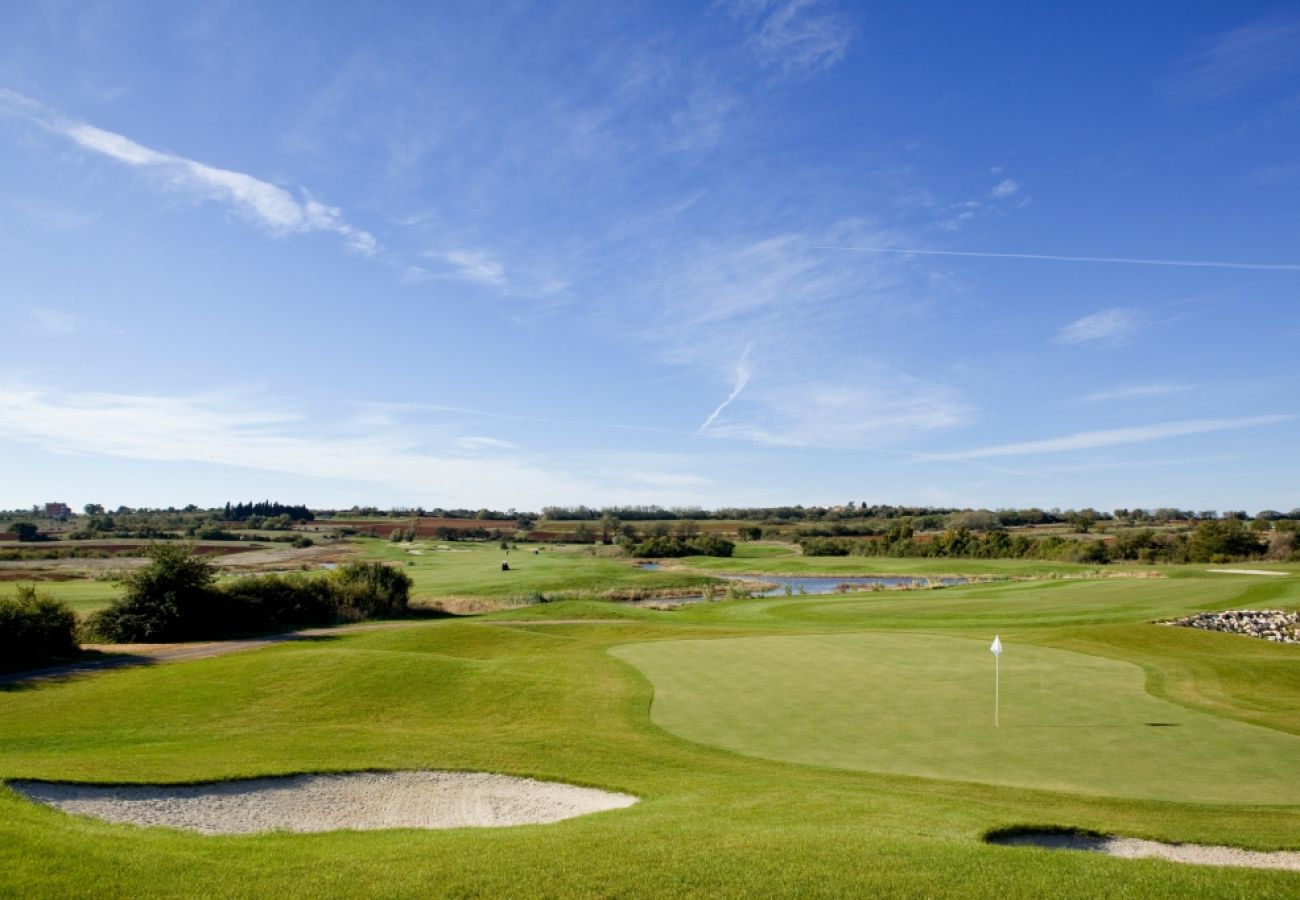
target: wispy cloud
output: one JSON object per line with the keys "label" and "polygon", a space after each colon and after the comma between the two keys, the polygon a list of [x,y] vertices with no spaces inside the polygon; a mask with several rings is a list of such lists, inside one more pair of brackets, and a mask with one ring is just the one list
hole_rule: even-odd
{"label": "wispy cloud", "polygon": [[1273,16],[1257,20],[1213,37],[1188,59],[1181,70],[1166,79],[1161,87],[1168,98],[1183,101],[1214,101],[1236,94],[1257,83],[1300,69],[1300,18]]}
{"label": "wispy cloud", "polygon": [[1127,308],[1112,308],[1082,317],[1063,327],[1057,334],[1055,340],[1059,343],[1069,345],[1083,345],[1088,344],[1107,347],[1121,346],[1131,341],[1147,322],[1141,311]]}
{"label": "wispy cloud", "polygon": [[766,390],[742,417],[715,425],[708,433],[711,437],[739,439],[772,446],[880,449],[923,434],[970,424],[974,410],[951,388],[893,371],[869,378],[805,379],[788,382]]}
{"label": "wispy cloud", "polygon": [[752,349],[752,345],[747,345],[736,367],[735,381],[732,391],[724,401],[714,409],[697,430],[697,434],[703,434],[718,418],[727,407],[735,400],[748,384],[750,377],[750,372],[748,364],[748,357]]}
{"label": "wispy cloud", "polygon": [[1079,402],[1089,404],[1152,398],[1186,392],[1193,389],[1193,385],[1177,382],[1159,382],[1155,383],[1131,385],[1093,392],[1079,398]]}
{"label": "wispy cloud", "polygon": [[[322,480],[321,493],[332,494],[340,483],[359,483],[382,488],[416,502],[448,506],[540,507],[549,503],[592,502],[646,502],[645,486],[687,486],[699,480],[641,471],[636,486],[597,470],[566,470],[561,462],[529,454],[499,438],[471,435],[420,440],[418,430],[381,422],[340,431],[335,423],[321,429],[305,417],[248,391],[221,391],[184,395],[158,395],[59,392],[28,385],[0,384],[0,440],[29,443],[58,454],[89,454],[137,460],[238,467]],[[689,494],[674,494],[674,501],[688,502]],[[226,471],[225,480],[237,477]]]}
{"label": "wispy cloud", "polygon": [[371,257],[380,250],[373,235],[346,222],[339,209],[320,203],[304,192],[297,196],[285,189],[242,172],[219,168],[174,154],[147,147],[125,136],[53,113],[35,101],[11,91],[2,91],[0,95],[0,108],[35,122],[45,129],[70,140],[81,148],[155,175],[166,188],[222,205],[276,235],[324,232],[341,236],[349,250]]}
{"label": "wispy cloud", "polygon": [[[716,439],[737,439],[769,445],[840,447],[876,447],[967,422],[972,412],[956,390],[909,375],[904,368],[885,360],[886,349],[865,336],[885,337],[901,321],[913,327],[936,292],[927,273],[918,273],[902,259],[830,255],[811,249],[828,238],[863,239],[869,230],[864,224],[844,221],[813,237],[800,231],[726,242],[709,240],[684,243],[658,255],[667,262],[650,270],[629,265],[630,283],[613,293],[626,299],[604,313],[609,331],[640,335],[663,361],[729,384],[731,391],[694,432]],[[869,237],[882,241],[899,239],[895,233],[876,230]],[[817,360],[815,373],[801,362]],[[849,341],[849,335],[863,335],[863,342]],[[647,317],[646,309],[659,309],[658,315]]]}
{"label": "wispy cloud", "polygon": [[1175,260],[1144,258],[1076,256],[1043,254],[962,251],[873,246],[819,245],[811,249],[850,251],[868,253],[927,256],[1033,260],[1081,263],[1100,263],[1201,268],[1216,268],[1271,271],[1289,271],[1300,272],[1300,263],[1251,263],[1203,260]]}
{"label": "wispy cloud", "polygon": [[1056,453],[1157,441],[1182,436],[1279,424],[1294,419],[1293,415],[1262,415],[1236,418],[1180,421],[1116,429],[1082,432],[1051,439],[998,445],[968,450],[924,455],[919,458],[926,461],[956,461]]}
{"label": "wispy cloud", "polygon": [[831,4],[822,0],[738,0],[730,4],[733,14],[747,22],[752,30],[748,40],[761,64],[782,69],[787,74],[816,71],[829,68],[842,60],[855,35],[855,30],[847,18],[831,8]]}
{"label": "wispy cloud", "polygon": [[430,272],[422,269],[428,277],[448,277],[463,280],[490,287],[504,287],[507,283],[504,265],[489,252],[482,250],[461,249],[446,251],[432,251],[425,254],[426,258],[442,263],[446,268],[441,271]]}
{"label": "wispy cloud", "polygon": [[57,335],[67,335],[77,332],[82,327],[82,320],[78,317],[68,313],[53,309],[37,307],[30,310],[30,314],[40,329],[50,334]]}
{"label": "wispy cloud", "polygon": [[1020,185],[1015,181],[1011,179],[1004,179],[990,191],[990,196],[997,199],[1006,198],[1015,195],[1020,191]]}

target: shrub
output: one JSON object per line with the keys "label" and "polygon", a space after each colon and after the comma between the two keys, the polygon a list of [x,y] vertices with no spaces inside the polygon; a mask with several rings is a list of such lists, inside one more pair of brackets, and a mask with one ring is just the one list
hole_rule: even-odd
{"label": "shrub", "polygon": [[114,642],[152,642],[219,638],[307,625],[322,625],[377,616],[393,616],[407,613],[412,579],[402,571],[377,563],[355,563],[344,566],[330,576],[290,575],[247,576],[216,584],[214,567],[185,545],[151,545],[147,552],[151,563],[127,576],[125,596],[89,619],[88,631]]}
{"label": "shrub", "polygon": [[313,546],[314,542],[313,539],[303,534],[300,534],[292,540],[291,545],[295,548],[301,549]]}
{"label": "shrub", "polygon": [[634,556],[653,558],[682,557],[692,555],[729,557],[733,554],[735,545],[731,542],[713,535],[705,534],[686,539],[681,537],[655,536],[639,543],[626,541],[622,544],[627,552]]}
{"label": "shrub", "polygon": [[375,562],[346,564],[335,570],[330,579],[338,601],[340,614],[354,619],[402,615],[408,611],[409,592],[413,582],[409,575],[399,569]]}
{"label": "shrub", "polygon": [[76,616],[66,604],[38,591],[32,585],[18,585],[13,597],[0,598],[0,670],[16,670],[44,665],[75,654],[79,650],[76,638]]}
{"label": "shrub", "polygon": [[220,634],[227,634],[266,631],[294,626],[332,623],[338,619],[338,601],[327,579],[298,575],[247,576],[220,584],[217,590]]}
{"label": "shrub", "polygon": [[217,572],[210,562],[193,552],[192,545],[151,543],[144,553],[151,561],[123,578],[125,595],[89,618],[88,627],[91,632],[115,642],[165,642],[210,636],[216,629],[216,597],[212,587]]}

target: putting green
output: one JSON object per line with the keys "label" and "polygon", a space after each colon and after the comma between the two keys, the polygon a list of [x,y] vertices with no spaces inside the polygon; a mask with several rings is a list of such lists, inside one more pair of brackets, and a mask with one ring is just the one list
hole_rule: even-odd
{"label": "putting green", "polygon": [[1218,717],[1157,699],[1146,692],[1144,672],[1134,664],[1011,642],[1001,659],[1001,725],[993,724],[994,659],[986,641],[939,636],[855,633],[849,634],[655,642],[621,646],[611,651],[643,672],[656,689],[651,714],[654,723],[678,736],[751,756],[821,766],[1102,795],[1207,803],[1289,805],[1300,803],[1300,737]]}

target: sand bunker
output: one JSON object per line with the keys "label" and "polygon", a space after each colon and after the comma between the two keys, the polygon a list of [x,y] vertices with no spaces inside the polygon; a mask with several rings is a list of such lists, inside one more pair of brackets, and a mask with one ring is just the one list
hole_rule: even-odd
{"label": "sand bunker", "polygon": [[105,786],[13,781],[7,785],[32,800],[69,812],[116,823],[182,828],[209,834],[241,834],[271,831],[308,832],[402,828],[438,829],[551,823],[590,813],[627,807],[639,801],[631,795],[497,774],[432,771],[306,775],[181,786]]}
{"label": "sand bunker", "polygon": [[1047,849],[1087,851],[1125,858],[1158,858],[1170,861],[1193,864],[1293,870],[1300,871],[1300,851],[1261,852],[1223,846],[1188,844],[1174,844],[1131,838],[1126,838],[1070,832],[1021,832],[989,836],[987,840],[991,843],[1008,846],[1030,846]]}
{"label": "sand bunker", "polygon": [[1225,568],[1223,569],[1207,569],[1206,571],[1212,573],[1273,576],[1284,577],[1290,573],[1283,571],[1252,569],[1241,569]]}

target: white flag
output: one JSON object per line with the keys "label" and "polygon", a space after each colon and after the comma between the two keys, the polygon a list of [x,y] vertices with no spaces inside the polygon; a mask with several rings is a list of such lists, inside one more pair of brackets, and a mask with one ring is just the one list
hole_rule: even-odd
{"label": "white flag", "polygon": [[1002,652],[1002,645],[1000,641],[1000,637],[995,635],[995,639],[990,647],[990,651],[996,656],[1000,656]]}

